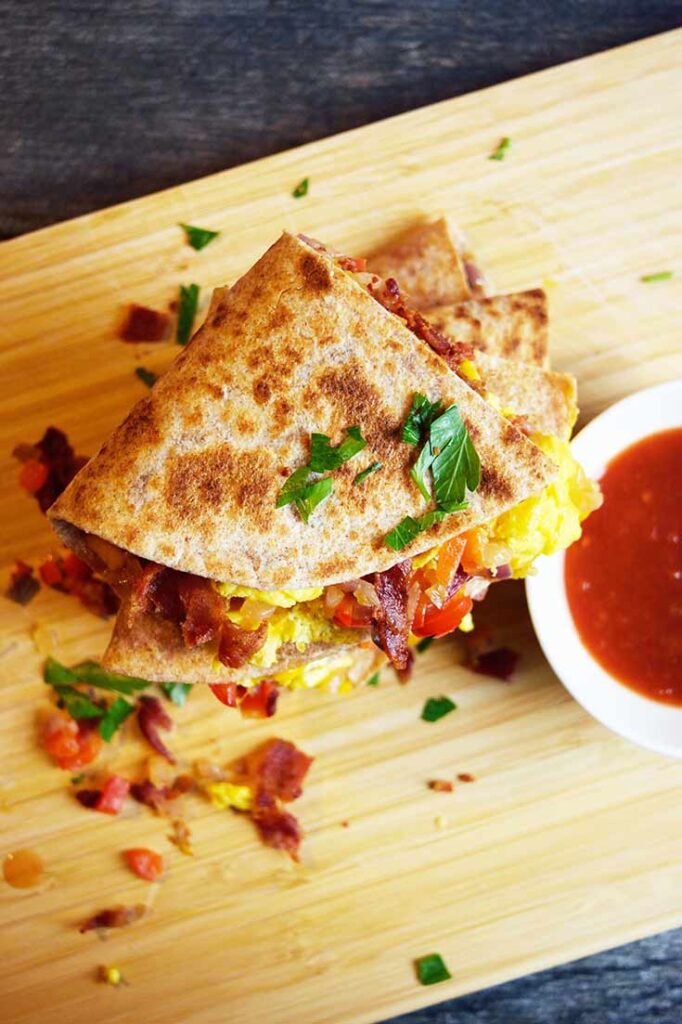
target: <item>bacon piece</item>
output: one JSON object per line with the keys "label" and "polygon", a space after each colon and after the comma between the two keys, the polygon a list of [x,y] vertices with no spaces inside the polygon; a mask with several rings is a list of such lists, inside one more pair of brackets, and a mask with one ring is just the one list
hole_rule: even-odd
{"label": "bacon piece", "polygon": [[51,426],[47,428],[41,440],[34,445],[20,444],[15,447],[13,454],[20,462],[37,461],[44,464],[48,470],[47,479],[34,493],[42,512],[46,512],[80,469],[88,461],[88,457],[76,455],[65,433],[57,428]]}
{"label": "bacon piece", "polygon": [[229,667],[234,668],[243,667],[263,645],[266,639],[268,626],[266,622],[262,622],[257,630],[250,631],[242,629],[228,619],[224,619],[221,627],[218,654],[219,661]]}
{"label": "bacon piece", "polygon": [[439,792],[451,792],[455,789],[453,783],[449,781],[440,779],[435,779],[428,782],[428,787],[432,790]]}
{"label": "bacon piece", "polygon": [[101,618],[107,618],[118,610],[119,598],[108,583],[96,577],[89,565],[72,552],[68,552],[65,556],[51,554],[39,567],[40,576],[43,583],[53,589],[76,597],[91,612]]}
{"label": "bacon piece", "polygon": [[287,803],[297,799],[302,793],[302,784],[313,760],[289,741],[275,738],[269,740],[244,758],[241,766],[244,774],[245,782],[254,791],[254,808],[274,806],[278,800]]}
{"label": "bacon piece", "polygon": [[209,580],[183,573],[178,586],[179,599],[184,609],[184,619],[181,628],[185,645],[190,648],[209,642],[217,636],[225,622],[225,600],[215,589]]}
{"label": "bacon piece", "polygon": [[407,684],[411,680],[415,659],[414,651],[408,647],[407,663],[404,669],[396,669],[396,674],[401,685]]}
{"label": "bacon piece", "polygon": [[470,663],[469,667],[476,673],[486,675],[506,682],[510,681],[520,658],[518,653],[507,647],[500,647],[477,655]]}
{"label": "bacon piece", "polygon": [[158,698],[144,695],[138,699],[138,705],[137,718],[140,729],[145,738],[154,749],[171,763],[175,763],[176,759],[163,742],[158,734],[158,729],[170,730],[173,726],[173,722]]}
{"label": "bacon piece", "polygon": [[119,336],[123,341],[131,343],[148,342],[158,342],[166,340],[170,333],[170,319],[167,314],[138,304],[130,304],[127,315],[120,329]]}
{"label": "bacon piece", "polygon": [[367,262],[366,258],[357,257],[353,257],[342,255],[337,255],[334,260],[340,268],[348,272],[355,273],[361,273],[365,271]]}
{"label": "bacon piece", "polygon": [[269,808],[252,817],[263,843],[270,847],[286,851],[294,861],[299,862],[299,850],[303,835],[299,821],[294,815],[287,811],[276,808]]}
{"label": "bacon piece", "polygon": [[383,572],[375,574],[374,583],[381,606],[376,613],[372,629],[374,642],[385,652],[396,669],[405,671],[409,663],[408,637],[410,625],[407,614],[408,592],[411,569],[411,559],[408,559]]}
{"label": "bacon piece", "polygon": [[80,926],[79,931],[85,933],[92,930],[124,927],[133,923],[145,915],[147,908],[142,903],[134,906],[119,906],[102,910],[88,919]]}
{"label": "bacon piece", "polygon": [[7,598],[23,606],[29,603],[40,589],[40,582],[34,577],[34,568],[22,561],[17,559],[12,572],[9,585],[4,594]]}

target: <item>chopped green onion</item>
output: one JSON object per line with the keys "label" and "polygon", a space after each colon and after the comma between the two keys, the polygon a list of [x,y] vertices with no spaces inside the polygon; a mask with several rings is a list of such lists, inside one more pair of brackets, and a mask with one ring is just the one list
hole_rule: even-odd
{"label": "chopped green onion", "polygon": [[435,722],[455,710],[457,706],[450,698],[442,696],[438,698],[429,698],[424,705],[421,716],[422,720],[429,722]]}
{"label": "chopped green onion", "polygon": [[503,137],[496,148],[488,157],[489,160],[502,161],[505,157],[511,145],[511,137]]}
{"label": "chopped green onion", "polygon": [[130,703],[121,697],[117,697],[107,709],[99,724],[99,732],[101,736],[106,742],[110,742],[118,728],[128,717],[134,710],[134,705]]}
{"label": "chopped green onion", "polygon": [[426,636],[421,639],[416,645],[416,650],[420,653],[424,653],[433,643],[436,637],[430,636]]}
{"label": "chopped green onion", "polygon": [[121,675],[105,671],[95,661],[83,661],[69,669],[51,657],[48,657],[44,666],[43,675],[44,681],[51,685],[75,684],[82,683],[87,684],[103,689],[130,695],[151,685],[149,681],[138,678]]}
{"label": "chopped green onion", "polygon": [[157,374],[141,366],[136,368],[135,369],[135,374],[147,387],[151,388],[158,378]]}
{"label": "chopped green onion", "polygon": [[206,247],[212,240],[219,236],[220,232],[194,226],[183,223],[180,223],[180,227],[184,230],[188,244],[197,251],[199,251]]}
{"label": "chopped green onion", "polygon": [[184,347],[190,340],[197,311],[200,289],[198,285],[193,283],[187,286],[181,286],[180,291],[177,326],[176,331],[176,342]]}
{"label": "chopped green onion", "polygon": [[292,192],[292,196],[295,198],[302,198],[308,194],[310,181],[309,177],[306,177],[300,182]]}
{"label": "chopped green onion", "polygon": [[356,475],[353,481],[353,485],[357,486],[363,482],[368,477],[382,468],[382,462],[374,462]]}
{"label": "chopped green onion", "polygon": [[663,271],[640,276],[640,280],[644,283],[651,283],[665,281],[672,279],[673,275],[673,271]]}
{"label": "chopped green onion", "polygon": [[179,707],[183,707],[186,703],[187,698],[193,684],[176,682],[174,683],[165,683],[161,685],[161,688],[167,698]]}
{"label": "chopped green onion", "polygon": [[366,685],[369,686],[374,687],[378,686],[380,679],[380,673],[377,671],[368,679]]}
{"label": "chopped green onion", "polygon": [[58,697],[58,706],[62,707],[76,720],[82,719],[101,718],[105,713],[104,709],[92,701],[84,694],[71,685],[65,684],[53,683],[52,686]]}
{"label": "chopped green onion", "polygon": [[416,967],[418,979],[422,985],[430,985],[442,982],[452,978],[440,954],[435,953],[419,958],[416,962]]}

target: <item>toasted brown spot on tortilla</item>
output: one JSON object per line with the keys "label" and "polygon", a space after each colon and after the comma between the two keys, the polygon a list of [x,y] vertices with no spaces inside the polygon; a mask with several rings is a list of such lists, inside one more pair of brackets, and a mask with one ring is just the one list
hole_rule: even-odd
{"label": "toasted brown spot on tortilla", "polygon": [[310,390],[314,391],[316,387],[329,399],[333,406],[342,408],[343,421],[336,426],[339,430],[352,425],[364,426],[363,435],[370,443],[385,442],[387,430],[391,417],[387,416],[385,423],[382,413],[383,402],[380,390],[370,383],[366,373],[358,362],[350,361],[343,366],[330,367],[322,372],[311,384]]}
{"label": "toasted brown spot on tortilla", "polygon": [[513,490],[509,482],[496,468],[481,466],[481,477],[478,492],[483,498],[493,498],[502,502],[510,500],[513,494]]}
{"label": "toasted brown spot on tortilla", "polygon": [[273,417],[274,424],[277,430],[283,430],[290,423],[293,412],[293,406],[286,398],[281,398],[276,401],[274,408]]}
{"label": "toasted brown spot on tortilla", "polygon": [[302,255],[299,264],[299,268],[307,286],[310,290],[317,291],[327,291],[331,289],[332,285],[332,274],[323,257],[314,255],[311,253],[306,253]]}
{"label": "toasted brown spot on tortilla", "polygon": [[273,331],[285,326],[294,319],[294,315],[290,308],[284,304],[280,302],[273,312],[269,320],[268,327]]}
{"label": "toasted brown spot on tortilla", "polygon": [[263,405],[267,403],[271,396],[271,388],[266,376],[262,376],[253,384],[253,392],[254,398],[258,404]]}
{"label": "toasted brown spot on tortilla", "polygon": [[176,514],[193,522],[211,519],[218,515],[227,515],[238,510],[246,512],[261,529],[266,528],[271,520],[275,497],[268,494],[273,485],[271,459],[266,452],[238,452],[231,445],[225,444],[209,450],[180,456],[171,467],[166,478],[165,492],[167,505]]}

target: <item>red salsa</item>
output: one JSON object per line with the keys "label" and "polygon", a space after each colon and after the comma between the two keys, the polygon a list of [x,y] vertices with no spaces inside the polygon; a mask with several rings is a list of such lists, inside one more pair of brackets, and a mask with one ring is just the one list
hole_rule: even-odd
{"label": "red salsa", "polygon": [[631,688],[657,701],[682,707],[682,428],[650,435],[617,455],[609,464],[600,484],[605,502],[584,524],[582,538],[568,550],[565,562],[565,581],[570,610],[581,639],[596,660],[613,676]]}

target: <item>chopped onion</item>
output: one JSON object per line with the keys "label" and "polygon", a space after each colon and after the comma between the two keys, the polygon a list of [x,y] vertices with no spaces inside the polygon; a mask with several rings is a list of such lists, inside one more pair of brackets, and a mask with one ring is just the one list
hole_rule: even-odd
{"label": "chopped onion", "polygon": [[380,607],[380,602],[375,587],[366,580],[361,579],[355,583],[353,593],[360,605],[372,607]]}
{"label": "chopped onion", "polygon": [[329,587],[325,590],[324,601],[324,607],[325,611],[328,615],[333,616],[338,606],[344,598],[344,590],[341,586],[335,585]]}
{"label": "chopped onion", "polygon": [[512,575],[512,571],[511,567],[508,563],[503,565],[499,565],[496,570],[495,577],[497,579],[509,579]]}
{"label": "chopped onion", "polygon": [[473,577],[464,584],[463,590],[465,594],[475,601],[480,601],[484,599],[487,593],[490,581],[479,577]]}
{"label": "chopped onion", "polygon": [[419,583],[415,581],[410,586],[408,592],[408,596],[406,612],[407,622],[410,629],[414,618],[421,591]]}
{"label": "chopped onion", "polygon": [[248,597],[244,602],[240,610],[241,617],[240,624],[244,629],[252,631],[258,628],[262,622],[269,618],[275,612],[275,607],[266,603]]}

